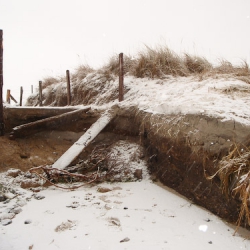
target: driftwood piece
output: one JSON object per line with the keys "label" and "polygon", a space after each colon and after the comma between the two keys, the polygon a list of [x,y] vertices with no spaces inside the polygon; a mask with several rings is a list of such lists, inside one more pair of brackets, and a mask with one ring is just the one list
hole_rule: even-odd
{"label": "driftwood piece", "polygon": [[80,117],[81,119],[81,114],[86,113],[86,112],[91,109],[88,106],[87,108],[76,110],[59,115],[43,119],[33,122],[21,125],[13,128],[12,132],[10,134],[10,139],[12,139],[29,135],[34,134],[47,129],[54,129],[58,128],[63,125],[67,125],[68,124],[77,121]]}
{"label": "driftwood piece", "polygon": [[117,112],[117,111],[114,107],[114,109],[107,110],[80,138],[54,163],[52,167],[55,168],[59,169],[63,169],[70,165],[79,155],[88,145],[110,122],[115,116]]}

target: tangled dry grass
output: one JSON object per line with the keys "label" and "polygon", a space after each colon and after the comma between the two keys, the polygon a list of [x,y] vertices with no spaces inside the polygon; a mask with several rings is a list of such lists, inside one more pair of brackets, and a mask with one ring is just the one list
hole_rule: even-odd
{"label": "tangled dry grass", "polygon": [[[178,76],[183,76],[198,75],[202,79],[213,76],[221,76],[230,75],[240,80],[250,83],[250,71],[249,66],[246,61],[242,61],[242,64],[235,66],[227,60],[219,60],[219,63],[216,67],[205,58],[195,55],[191,55],[187,53],[180,55],[171,50],[166,46],[161,46],[154,48],[147,46],[145,50],[141,51],[134,57],[128,56],[124,56],[124,72],[139,78],[145,77],[154,78],[163,78],[167,75]],[[114,55],[110,60],[102,69],[108,75],[119,75],[118,55]]]}
{"label": "tangled dry grass", "polygon": [[245,147],[240,147],[235,145],[234,149],[218,163],[218,171],[212,176],[207,179],[212,179],[216,176],[218,176],[221,182],[221,187],[223,192],[227,197],[231,196],[237,199],[241,202],[241,206],[239,216],[237,223],[237,226],[240,226],[242,222],[246,225],[250,226],[250,153],[249,149],[245,150]]}
{"label": "tangled dry grass", "polygon": [[[243,60],[241,65],[232,65],[232,63],[224,59],[220,60],[217,66],[213,66],[206,58],[186,53],[182,55],[177,54],[166,46],[159,46],[155,48],[147,46],[144,50],[140,51],[136,56],[124,55],[124,74],[129,74],[139,78],[145,77],[154,78],[163,78],[167,75],[178,76],[183,76],[198,75],[202,79],[213,76],[219,76],[230,75],[240,80],[250,83],[250,71],[248,63]],[[115,54],[114,56],[110,57],[109,61],[102,67],[96,70],[87,65],[80,65],[71,76],[72,81],[80,81],[86,77],[90,73],[96,72],[105,75],[108,80],[112,79],[119,74],[119,55]],[[62,76],[59,77],[48,77],[43,80],[43,88],[55,83],[63,82],[66,77]]]}
{"label": "tangled dry grass", "polygon": [[42,82],[42,89],[45,89],[49,86],[53,84],[58,83],[60,82],[60,78],[58,77],[59,78],[53,77],[45,77]]}

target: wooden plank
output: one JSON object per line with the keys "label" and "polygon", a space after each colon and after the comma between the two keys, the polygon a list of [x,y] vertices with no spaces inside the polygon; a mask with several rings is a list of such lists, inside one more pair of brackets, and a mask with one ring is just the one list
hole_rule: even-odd
{"label": "wooden plank", "polygon": [[55,168],[59,169],[63,169],[70,165],[79,155],[88,145],[110,122],[115,116],[117,112],[116,109],[110,109],[105,112],[80,138],[80,139],[71,146],[58,160],[54,163],[52,167]]}
{"label": "wooden plank", "polygon": [[36,133],[42,131],[46,129],[55,129],[62,126],[76,121],[80,118],[82,113],[86,113],[86,112],[91,109],[88,107],[86,108],[69,112],[59,115],[43,119],[33,122],[21,125],[14,128],[13,127],[13,131],[10,134],[10,138],[13,139],[18,137],[22,137]]}

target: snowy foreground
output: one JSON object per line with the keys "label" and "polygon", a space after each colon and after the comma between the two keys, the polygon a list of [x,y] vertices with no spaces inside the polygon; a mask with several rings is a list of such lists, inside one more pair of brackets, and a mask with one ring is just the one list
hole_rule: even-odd
{"label": "snowy foreground", "polygon": [[[144,179],[142,182],[103,184],[91,187],[84,187],[74,191],[61,190],[51,187],[37,194],[38,200],[33,196],[22,208],[22,212],[18,214],[10,225],[0,227],[0,250],[19,249],[17,250],[30,249],[82,249],[200,249],[250,249],[250,241],[245,238],[250,233],[242,229],[233,237],[234,227],[224,222],[209,212],[192,204],[187,200],[170,190]],[[101,186],[112,190],[105,193],[97,192]],[[23,197],[31,197],[32,193],[26,192]],[[6,207],[11,206],[9,202]]]}

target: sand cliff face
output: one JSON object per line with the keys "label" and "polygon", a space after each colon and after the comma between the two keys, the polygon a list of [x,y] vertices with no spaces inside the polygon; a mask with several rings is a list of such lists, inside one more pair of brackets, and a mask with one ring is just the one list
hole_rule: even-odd
{"label": "sand cliff face", "polygon": [[250,126],[244,125],[236,122],[232,120],[228,121],[224,121],[221,119],[209,116],[201,115],[181,115],[166,117],[167,118],[162,117],[164,124],[158,124],[157,134],[166,138],[175,138],[182,141],[185,139],[187,145],[191,147],[193,151],[197,151],[197,152],[201,149],[209,154],[214,155],[218,155],[227,153],[228,149],[235,143],[247,143],[250,134],[249,131]]}
{"label": "sand cliff face", "polygon": [[124,128],[127,123],[127,130],[131,133],[138,133],[147,155],[148,163],[148,167],[154,179],[158,179],[166,185],[174,189],[195,203],[204,207],[223,218],[235,223],[239,216],[239,212],[241,204],[239,197],[228,197],[222,190],[222,182],[218,175],[211,179],[209,178],[216,173],[219,164],[223,157],[229,154],[236,145],[239,151],[243,153],[249,145],[249,126],[232,121],[224,120],[214,117],[202,115],[174,115],[152,114],[142,111],[131,117],[125,111],[122,117],[118,117],[114,122],[116,124],[115,128]]}

